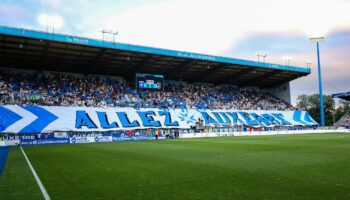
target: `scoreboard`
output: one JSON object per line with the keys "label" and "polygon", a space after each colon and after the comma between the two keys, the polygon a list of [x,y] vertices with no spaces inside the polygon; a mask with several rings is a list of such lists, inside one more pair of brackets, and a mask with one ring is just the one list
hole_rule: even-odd
{"label": "scoreboard", "polygon": [[136,76],[135,81],[136,79],[136,89],[139,90],[163,90],[164,88],[164,77],[163,75],[145,74],[141,74],[137,73]]}

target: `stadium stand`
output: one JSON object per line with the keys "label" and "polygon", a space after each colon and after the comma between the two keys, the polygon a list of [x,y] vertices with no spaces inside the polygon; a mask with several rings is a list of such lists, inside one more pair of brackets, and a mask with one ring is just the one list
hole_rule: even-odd
{"label": "stadium stand", "polygon": [[[335,124],[336,127],[345,127],[349,129],[350,127],[350,113],[347,113],[339,119]],[[350,92],[346,92],[342,93],[332,94],[332,99],[337,98],[342,99],[348,101],[350,101]]]}
{"label": "stadium stand", "polygon": [[165,84],[164,91],[137,91],[129,84],[108,78],[103,78],[96,76],[74,76],[65,74],[55,73],[48,74],[31,72],[32,73],[17,73],[13,71],[0,70],[0,104],[5,105],[33,105],[56,106],[111,107],[157,108],[178,108],[185,107],[189,108],[222,109],[253,110],[294,110],[292,106],[275,97],[257,90],[244,90],[234,86],[220,86],[197,84],[171,83]]}
{"label": "stadium stand", "polygon": [[338,121],[335,125],[338,127],[350,127],[350,113],[348,113],[346,114],[338,120]]}
{"label": "stadium stand", "polygon": [[[296,110],[291,104],[289,81],[311,74],[310,69],[306,68],[217,56],[119,43],[88,38],[9,27],[0,27],[0,111],[4,120],[0,120],[0,134],[7,145],[21,145],[66,144],[154,139],[156,133],[160,133],[158,139],[185,137],[185,134],[200,136],[257,131],[277,131],[314,129],[318,125],[307,112]],[[174,109],[157,109],[159,108],[176,108]]]}
{"label": "stadium stand", "polygon": [[332,94],[332,95],[333,100],[335,98],[344,99],[342,100],[350,101],[350,92],[344,92],[346,93],[342,93]]}

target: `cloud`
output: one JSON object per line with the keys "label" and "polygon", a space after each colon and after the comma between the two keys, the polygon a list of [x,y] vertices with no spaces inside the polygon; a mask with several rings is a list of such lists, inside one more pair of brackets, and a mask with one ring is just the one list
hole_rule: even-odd
{"label": "cloud", "polygon": [[299,32],[306,36],[306,32],[311,32],[314,30],[328,30],[346,24],[350,21],[350,15],[347,14],[350,7],[350,3],[342,1],[320,0],[296,0],[286,4],[286,1],[274,0],[259,1],[253,0],[240,1],[228,0],[207,1],[191,0],[179,0],[177,1],[169,1],[143,5],[116,14],[106,13],[100,25],[112,29],[118,29],[120,32],[119,40],[125,42],[184,50],[215,54],[229,48],[253,32],[273,32],[288,31]]}
{"label": "cloud", "polygon": [[[293,57],[289,64],[304,67],[306,67],[306,62],[311,60],[312,64],[311,67],[312,73],[305,77],[300,78],[291,82],[291,86],[292,102],[295,103],[298,95],[303,94],[311,94],[318,93],[318,81],[316,49],[316,45],[310,42],[306,36],[297,32],[271,32],[269,33],[256,33],[247,35],[245,39],[239,41],[228,50],[221,53],[227,56],[238,57],[253,60],[257,60],[256,53],[262,51],[268,54],[267,61],[275,63],[284,64],[283,59],[284,56]],[[320,44],[321,62],[324,94],[331,94],[341,92],[345,92],[349,90],[350,80],[348,76],[350,73],[350,67],[348,67],[350,60],[348,53],[350,50],[350,28],[346,29],[340,29],[332,30],[324,42]]]}
{"label": "cloud", "polygon": [[271,0],[220,0],[212,1],[190,0],[177,0],[155,1],[149,0],[117,1],[109,0],[101,1],[77,0],[73,1],[55,0],[23,1],[19,0],[24,9],[36,7],[36,16],[40,13],[59,15],[69,20],[64,23],[65,28],[60,29],[69,34],[77,34],[90,37],[101,38],[100,30],[105,28],[120,31],[117,41],[151,46],[219,55],[223,52],[227,52],[233,46],[248,38],[253,34],[277,32],[298,32],[303,35],[310,30],[318,30],[322,29],[329,30],[349,24],[350,17],[347,13],[350,8],[350,2],[338,0],[299,0],[289,1]]}
{"label": "cloud", "polygon": [[36,22],[37,8],[38,10],[37,5],[36,5],[25,0],[12,1],[8,0],[4,0],[0,1],[0,25],[15,26],[23,28],[36,28],[35,24],[37,24]]}
{"label": "cloud", "polygon": [[38,22],[41,26],[46,27],[54,27],[55,29],[59,29],[63,27],[64,25],[64,21],[62,16],[58,15],[52,15],[44,14],[40,14],[38,17]]}
{"label": "cloud", "polygon": [[21,7],[17,5],[13,4],[0,4],[0,13],[2,13],[1,16],[3,18],[12,19],[12,20],[16,19],[17,20],[23,17],[25,13],[24,9]]}
{"label": "cloud", "polygon": [[[285,31],[281,32],[275,32],[255,33],[249,34],[243,39],[232,45],[232,47],[219,53],[222,55],[230,57],[237,57],[246,59],[255,60],[256,58],[256,54],[262,52],[268,55],[267,56],[268,62],[282,63],[284,57],[290,57],[293,61],[293,65],[299,65],[304,66],[306,62],[311,59],[304,56],[306,52],[307,53],[311,46],[308,38],[298,32],[288,32]],[[293,56],[297,54],[297,59]]]}
{"label": "cloud", "polygon": [[[328,94],[328,95],[341,92],[349,92],[350,79],[348,78],[350,73],[350,69],[349,65],[350,61],[350,57],[347,55],[350,50],[350,46],[348,45],[350,40],[350,29],[346,30],[340,30],[333,32],[327,37],[325,42],[320,44],[321,65],[323,84],[323,88],[324,94]],[[311,57],[312,64],[311,68],[312,72],[309,76],[302,78],[296,80],[291,82],[292,99],[294,103],[296,98],[299,94],[311,94],[318,93],[318,73],[316,55],[316,48],[314,43],[313,48],[307,52],[304,56]]]}
{"label": "cloud", "polygon": [[42,5],[49,8],[53,9],[57,9],[55,10],[62,8],[63,2],[62,4],[61,0],[40,0],[41,4]]}
{"label": "cloud", "polygon": [[348,49],[350,46],[350,31],[349,27],[344,27],[341,29],[334,30],[328,35],[327,35],[324,43],[321,43],[326,47],[324,48],[342,49]]}

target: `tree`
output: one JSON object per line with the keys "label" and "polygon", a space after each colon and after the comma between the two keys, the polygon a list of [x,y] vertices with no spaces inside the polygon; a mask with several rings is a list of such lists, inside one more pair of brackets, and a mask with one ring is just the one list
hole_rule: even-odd
{"label": "tree", "polygon": [[304,94],[300,95],[297,98],[297,108],[299,108],[301,110],[308,110],[308,95]]}
{"label": "tree", "polygon": [[[319,94],[308,95],[304,94],[297,97],[297,108],[301,110],[304,110],[309,112],[312,118],[320,124],[320,107]],[[323,95],[324,103],[325,124],[328,126],[333,125],[333,118],[332,114],[333,110],[332,99],[330,95]]]}

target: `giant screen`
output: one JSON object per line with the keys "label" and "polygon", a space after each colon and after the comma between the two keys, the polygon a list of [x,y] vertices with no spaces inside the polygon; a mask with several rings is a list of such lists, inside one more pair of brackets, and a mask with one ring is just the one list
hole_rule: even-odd
{"label": "giant screen", "polygon": [[139,90],[163,90],[164,86],[164,76],[162,75],[147,74],[143,74],[137,73],[136,76],[136,89]]}

